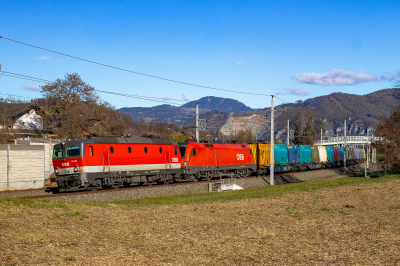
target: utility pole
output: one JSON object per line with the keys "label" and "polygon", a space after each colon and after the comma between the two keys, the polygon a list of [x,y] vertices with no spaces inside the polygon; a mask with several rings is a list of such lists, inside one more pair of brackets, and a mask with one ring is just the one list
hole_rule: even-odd
{"label": "utility pole", "polygon": [[274,185],[274,102],[273,98],[274,96],[272,94],[271,105],[271,142],[270,163],[270,185]]}
{"label": "utility pole", "polygon": [[338,134],[337,132],[337,147],[339,147],[339,143]]}
{"label": "utility pole", "polygon": [[346,118],[345,116],[344,127],[344,173],[346,173],[346,138],[347,140],[346,133],[347,129],[346,124]]}
{"label": "utility pole", "polygon": [[196,101],[196,142],[200,143],[198,142],[200,142],[199,139],[199,111],[198,107],[199,101]]}
{"label": "utility pole", "polygon": [[367,166],[369,163],[369,132],[367,128],[367,150],[366,148],[367,156]]}
{"label": "utility pole", "polygon": [[322,147],[323,136],[322,129],[321,127],[321,145],[320,146]]}
{"label": "utility pole", "polygon": [[374,161],[374,151],[372,147],[371,149],[371,143],[374,137],[373,138],[373,133],[371,138],[370,145],[370,153],[371,157],[370,160],[372,163],[373,165]]}
{"label": "utility pole", "polygon": [[290,135],[289,129],[290,131],[289,124],[289,119],[288,117],[287,124],[287,145],[290,145],[290,138],[289,135],[290,137],[289,133]]}

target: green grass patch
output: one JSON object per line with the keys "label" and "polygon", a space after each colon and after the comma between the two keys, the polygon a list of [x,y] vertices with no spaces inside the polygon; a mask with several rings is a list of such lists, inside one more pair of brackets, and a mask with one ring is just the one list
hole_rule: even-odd
{"label": "green grass patch", "polygon": [[6,206],[12,207],[15,206],[19,206],[21,205],[33,208],[59,208],[68,209],[68,205],[66,202],[62,201],[39,200],[30,199],[18,198],[0,198],[0,204]]}
{"label": "green grass patch", "polygon": [[18,199],[10,199],[0,198],[0,204],[8,206],[17,206],[22,205],[34,208],[62,208],[67,209],[73,206],[87,205],[88,206],[110,207],[111,204],[118,205],[122,205],[128,207],[143,207],[159,205],[204,204],[204,203],[223,202],[248,199],[259,198],[278,197],[289,193],[314,191],[322,189],[331,189],[342,186],[353,185],[367,184],[385,182],[399,179],[400,175],[391,175],[378,178],[349,177],[330,179],[308,182],[253,188],[235,191],[207,193],[199,194],[192,194],[154,198],[148,198],[135,200],[113,201],[104,202],[96,201],[67,202],[59,201],[40,200]]}

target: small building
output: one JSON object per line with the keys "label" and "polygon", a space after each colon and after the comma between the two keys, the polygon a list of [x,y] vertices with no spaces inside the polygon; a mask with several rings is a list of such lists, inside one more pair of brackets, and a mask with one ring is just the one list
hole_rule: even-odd
{"label": "small building", "polygon": [[41,116],[39,114],[43,112],[38,106],[30,106],[22,112],[17,115],[13,117],[13,121],[16,121],[13,124],[13,129],[18,129],[37,130],[43,130],[43,120]]}

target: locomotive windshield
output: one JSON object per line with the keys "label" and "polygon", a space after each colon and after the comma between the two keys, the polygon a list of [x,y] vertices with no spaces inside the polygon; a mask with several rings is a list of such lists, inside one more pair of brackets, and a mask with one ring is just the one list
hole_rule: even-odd
{"label": "locomotive windshield", "polygon": [[67,159],[69,157],[75,157],[80,156],[80,146],[76,145],[78,146],[74,146],[68,147],[66,149],[66,155]]}
{"label": "locomotive windshield", "polygon": [[63,157],[63,150],[62,146],[56,147],[55,145],[53,152],[53,159],[59,159]]}
{"label": "locomotive windshield", "polygon": [[186,148],[187,148],[187,143],[180,143],[178,144],[181,156],[181,159],[184,160]]}

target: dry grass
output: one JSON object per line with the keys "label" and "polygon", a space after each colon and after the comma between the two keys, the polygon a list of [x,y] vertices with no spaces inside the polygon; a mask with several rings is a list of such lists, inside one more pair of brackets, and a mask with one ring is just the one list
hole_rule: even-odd
{"label": "dry grass", "polygon": [[57,265],[61,264],[92,265],[128,265],[139,264],[162,265],[267,265],[311,264],[324,265],[328,264],[347,265],[393,265],[400,264],[400,225],[399,221],[400,205],[400,183],[397,179],[384,182],[376,182],[342,186],[332,189],[321,189],[309,192],[295,192],[274,197],[249,199],[232,201],[182,205],[159,205],[146,207],[128,206],[120,204],[103,207],[71,204],[61,205],[50,205],[46,208],[35,208],[23,205],[11,206],[0,204],[0,265],[37,264]]}

